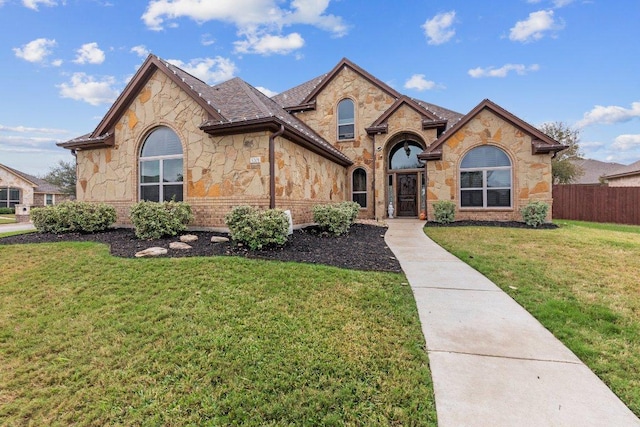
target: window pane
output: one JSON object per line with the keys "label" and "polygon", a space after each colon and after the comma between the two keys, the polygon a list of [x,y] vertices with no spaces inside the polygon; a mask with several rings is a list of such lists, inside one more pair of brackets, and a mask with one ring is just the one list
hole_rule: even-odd
{"label": "window pane", "polygon": [[173,200],[179,202],[183,201],[183,185],[166,185],[162,187],[164,192],[163,199],[165,201],[169,201]]}
{"label": "window pane", "polygon": [[356,169],[353,173],[353,190],[354,192],[359,191],[366,191],[366,173],[367,172],[362,169]]}
{"label": "window pane", "polygon": [[403,169],[416,169],[424,167],[423,163],[419,161],[417,155],[423,151],[423,149],[414,143],[409,143],[407,147],[409,151],[408,153],[404,146],[404,143],[400,143],[392,150],[390,156],[390,169],[394,170]]}
{"label": "window pane", "polygon": [[19,201],[20,197],[20,190],[16,188],[10,188],[9,191],[9,199]]}
{"label": "window pane", "polygon": [[147,157],[173,155],[182,154],[182,147],[178,136],[170,129],[166,127],[159,127],[153,131],[146,139],[141,152],[141,157]]}
{"label": "window pane", "polygon": [[7,203],[6,199],[0,199],[0,208],[7,208],[8,206],[8,201]]}
{"label": "window pane", "polygon": [[140,189],[141,194],[140,195],[141,200],[151,201],[155,202],[159,202],[159,185],[150,185],[145,186],[141,186]]}
{"label": "window pane", "polygon": [[0,200],[4,200],[6,201],[8,199],[7,194],[8,196],[8,192],[7,188],[0,188]]}
{"label": "window pane", "polygon": [[471,150],[471,151],[466,154],[461,164],[461,168],[479,168],[488,167],[511,166],[511,163],[507,155],[501,149],[491,146],[481,146]]}
{"label": "window pane", "polygon": [[354,106],[353,101],[349,99],[345,99],[340,102],[338,106],[338,124],[345,124],[354,122]]}
{"label": "window pane", "polygon": [[182,159],[168,159],[163,161],[163,182],[183,182],[183,176]]}
{"label": "window pane", "polygon": [[141,183],[156,183],[160,182],[160,172],[159,163],[158,159],[153,161],[147,161],[141,162]]}
{"label": "window pane", "polygon": [[483,180],[483,175],[482,171],[472,171],[470,172],[461,172],[461,188],[482,188]]}
{"label": "window pane", "polygon": [[354,194],[353,195],[353,201],[359,204],[362,208],[366,208],[367,206],[367,197],[366,193],[356,193]]}
{"label": "window pane", "polygon": [[483,198],[482,194],[483,194],[482,190],[465,190],[461,192],[461,207],[483,207]]}
{"label": "window pane", "polygon": [[488,170],[487,173],[487,187],[511,187],[511,175],[510,170]]}
{"label": "window pane", "polygon": [[510,202],[510,190],[506,189],[502,190],[487,190],[487,207],[510,207],[511,203]]}
{"label": "window pane", "polygon": [[340,125],[338,130],[339,136],[338,134],[338,139],[353,139],[354,137],[354,126],[355,125],[352,124],[348,125]]}

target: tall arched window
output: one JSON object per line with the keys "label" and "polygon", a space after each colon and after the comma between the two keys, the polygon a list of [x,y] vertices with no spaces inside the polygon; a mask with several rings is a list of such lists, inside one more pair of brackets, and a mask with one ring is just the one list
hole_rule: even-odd
{"label": "tall arched window", "polygon": [[466,154],[461,163],[460,170],[460,207],[484,208],[511,207],[512,203],[512,167],[510,159],[504,151],[496,147],[485,145],[473,149]]}
{"label": "tall arched window", "polygon": [[350,99],[344,99],[338,103],[338,140],[343,140],[354,139],[355,135],[354,133],[355,127],[355,115],[354,102]]}
{"label": "tall arched window", "polygon": [[423,149],[417,142],[406,140],[405,141],[397,144],[390,150],[389,157],[389,170],[412,169],[419,169],[424,167],[424,163],[418,159],[417,155],[421,153]]}
{"label": "tall arched window", "polygon": [[183,201],[183,160],[182,147],[178,136],[170,129],[166,127],[158,127],[148,135],[142,147],[139,161],[140,179],[140,200],[155,201]]}
{"label": "tall arched window", "polygon": [[352,178],[352,200],[357,203],[363,208],[367,208],[367,176],[366,171],[362,168],[358,168],[353,171]]}

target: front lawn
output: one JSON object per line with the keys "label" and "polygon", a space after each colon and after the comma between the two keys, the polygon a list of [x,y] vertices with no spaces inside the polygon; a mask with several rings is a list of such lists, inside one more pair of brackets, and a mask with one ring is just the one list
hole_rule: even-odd
{"label": "front lawn", "polygon": [[426,234],[448,250],[491,279],[532,314],[595,372],[630,408],[636,415],[640,415],[640,279],[640,227],[575,222],[558,220],[559,230],[538,230],[483,227],[426,227]]}
{"label": "front lawn", "polygon": [[110,256],[106,246],[87,242],[0,246],[3,265],[0,292],[0,420],[9,425],[436,425],[435,408],[426,352],[413,296],[402,274],[353,271],[329,267],[227,257],[155,259],[123,259]]}
{"label": "front lawn", "polygon": [[11,224],[16,222],[14,214],[0,214],[0,224]]}

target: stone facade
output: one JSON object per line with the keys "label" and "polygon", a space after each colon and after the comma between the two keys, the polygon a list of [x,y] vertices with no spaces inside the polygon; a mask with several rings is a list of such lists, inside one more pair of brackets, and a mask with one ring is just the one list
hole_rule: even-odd
{"label": "stone facade", "polygon": [[[552,205],[551,166],[550,155],[532,155],[532,137],[489,110],[483,110],[469,122],[450,136],[443,147],[442,160],[427,162],[428,190],[428,217],[433,219],[433,203],[440,200],[450,200],[456,202],[456,220],[476,219],[506,221],[518,221],[523,220],[519,210],[530,201],[538,200]],[[460,163],[467,152],[473,148],[486,144],[493,145],[503,150],[509,156],[512,166],[512,208],[502,208],[480,209],[474,208],[461,208],[458,202],[460,189],[459,174]],[[547,218],[551,220],[551,208]]]}
{"label": "stone facade", "polygon": [[0,188],[18,188],[20,191],[20,198],[18,204],[30,207],[41,207],[45,206],[46,196],[48,195],[52,196],[52,201],[54,205],[70,199],[70,195],[62,194],[59,188],[48,183],[41,179],[7,167],[0,164]]}
{"label": "stone facade", "polygon": [[20,204],[29,205],[33,205],[34,193],[34,188],[32,183],[4,168],[0,167],[0,187],[20,188]]}

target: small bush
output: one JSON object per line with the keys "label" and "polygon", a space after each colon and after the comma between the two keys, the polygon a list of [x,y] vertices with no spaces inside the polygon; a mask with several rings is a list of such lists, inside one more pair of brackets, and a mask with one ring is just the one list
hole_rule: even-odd
{"label": "small bush", "polygon": [[39,232],[47,232],[57,234],[70,232],[91,233],[102,231],[110,227],[117,219],[115,208],[104,203],[96,204],[84,202],[68,201],[57,205],[39,208],[35,208],[31,210],[31,219],[34,225]]}
{"label": "small bush", "polygon": [[284,211],[277,209],[261,210],[248,206],[239,206],[232,209],[230,213],[226,215],[225,221],[230,231],[231,238],[235,241],[245,244],[252,250],[257,250],[269,245],[283,245],[287,241],[289,225],[288,219]]}
{"label": "small bush", "polygon": [[549,209],[549,205],[543,202],[539,201],[532,201],[520,209],[524,221],[527,225],[535,228],[541,225],[546,221],[546,217]]}
{"label": "small bush", "polygon": [[437,201],[433,203],[434,213],[434,218],[435,222],[443,224],[452,223],[455,218],[455,210],[456,206],[454,202],[450,201],[443,200],[441,201]]}
{"label": "small bush", "polygon": [[167,201],[169,202],[158,202],[142,201],[132,206],[130,216],[131,221],[134,226],[136,236],[140,239],[157,239],[167,236],[174,236],[186,229],[187,225],[193,218],[190,205],[183,202]]}
{"label": "small bush", "polygon": [[360,209],[360,205],[354,202],[344,202],[338,204],[316,205],[313,208],[313,220],[318,224],[319,228],[334,235],[341,235],[347,233],[354,222]]}
{"label": "small bush", "polygon": [[14,214],[15,212],[15,208],[2,207],[1,209],[0,207],[0,214]]}

